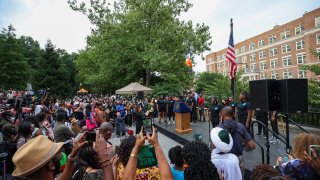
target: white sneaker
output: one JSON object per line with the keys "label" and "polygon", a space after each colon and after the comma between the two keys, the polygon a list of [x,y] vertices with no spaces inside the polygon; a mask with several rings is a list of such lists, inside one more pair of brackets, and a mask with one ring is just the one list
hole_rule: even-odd
{"label": "white sneaker", "polygon": [[169,125],[172,123],[169,121],[168,124]]}
{"label": "white sneaker", "polygon": [[175,121],[174,121],[171,123],[175,125]]}

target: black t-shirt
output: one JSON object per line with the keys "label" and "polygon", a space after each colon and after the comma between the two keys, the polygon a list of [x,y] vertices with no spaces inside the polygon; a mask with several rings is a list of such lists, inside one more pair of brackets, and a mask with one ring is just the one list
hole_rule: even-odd
{"label": "black t-shirt", "polygon": [[248,115],[247,110],[250,109],[251,109],[251,103],[249,102],[243,101],[245,102],[241,102],[237,103],[237,107],[236,105],[237,109],[238,115],[240,117],[247,117]]}
{"label": "black t-shirt", "polygon": [[217,104],[214,104],[210,107],[210,111],[212,119],[216,120],[219,119],[219,114],[221,110],[221,105]]}
{"label": "black t-shirt", "polygon": [[261,120],[264,119],[262,120],[268,119],[268,112],[266,111],[256,111],[256,118],[257,120]]}
{"label": "black t-shirt", "polygon": [[166,105],[167,101],[164,99],[159,99],[157,103],[158,103],[159,109],[163,110],[166,109]]}
{"label": "black t-shirt", "polygon": [[195,98],[191,97],[193,98],[188,98],[186,101],[187,105],[190,106],[192,105],[193,102],[193,107],[192,108],[193,110],[196,109],[196,103]]}
{"label": "black t-shirt", "polygon": [[174,107],[174,105],[175,101],[171,100],[168,100],[168,109],[173,109]]}

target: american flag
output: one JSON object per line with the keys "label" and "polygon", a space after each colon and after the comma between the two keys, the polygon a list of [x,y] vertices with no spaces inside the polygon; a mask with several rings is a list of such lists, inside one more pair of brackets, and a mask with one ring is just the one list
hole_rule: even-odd
{"label": "american flag", "polygon": [[[234,45],[233,36],[233,29],[231,28],[230,36],[229,39],[229,43],[227,51],[227,58],[229,61],[231,66],[230,69],[230,79],[234,79],[235,75],[236,75],[237,67],[235,55]],[[231,21],[231,25],[232,27],[232,23]]]}

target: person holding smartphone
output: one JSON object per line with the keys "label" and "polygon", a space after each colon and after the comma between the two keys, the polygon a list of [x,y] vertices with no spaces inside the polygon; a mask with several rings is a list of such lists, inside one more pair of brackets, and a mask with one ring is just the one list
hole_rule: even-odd
{"label": "person holding smartphone", "polygon": [[[309,133],[302,133],[297,135],[294,141],[292,153],[292,155],[287,155],[289,161],[285,162],[283,162],[283,157],[278,157],[276,167],[279,171],[281,175],[285,176],[289,176],[293,179],[320,179],[320,177],[319,170],[315,170],[308,161],[310,161],[305,155],[305,153],[309,151],[310,144],[311,145],[319,145],[320,143],[320,136],[315,134]],[[318,166],[313,166],[316,167]]]}

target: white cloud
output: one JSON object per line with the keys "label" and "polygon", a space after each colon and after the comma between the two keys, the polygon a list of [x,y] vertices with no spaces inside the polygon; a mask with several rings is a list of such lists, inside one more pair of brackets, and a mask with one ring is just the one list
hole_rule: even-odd
{"label": "white cloud", "polygon": [[[204,23],[210,27],[210,31],[212,38],[211,52],[219,50],[227,47],[230,31],[229,24],[230,18],[234,18],[234,37],[235,43],[251,37],[272,28],[276,23],[281,24],[302,16],[305,10],[309,11],[319,7],[318,0],[284,0],[280,1],[276,0],[261,1],[253,0],[189,0],[194,6],[186,13],[180,17],[185,20],[192,20],[194,24],[199,23]],[[28,35],[39,41],[43,47],[46,42],[50,38],[57,47],[65,49],[69,52],[74,52],[85,47],[86,43],[85,39],[90,33],[91,24],[86,16],[78,12],[73,11],[69,6],[66,0],[12,0],[21,7],[19,12],[11,13],[9,17],[0,17],[0,22],[4,22],[5,27],[11,23],[16,27],[18,35]],[[195,58],[196,64],[195,71],[200,72],[205,71],[205,62],[199,57]],[[210,52],[204,52],[205,55]]]}
{"label": "white cloud", "polygon": [[11,22],[17,30],[17,35],[25,35],[30,36],[39,41],[42,46],[43,47],[47,40],[51,39],[54,44],[59,48],[65,49],[69,52],[76,52],[80,49],[84,48],[86,44],[86,36],[90,34],[90,30],[91,24],[86,16],[78,12],[73,11],[68,5],[67,1],[55,0],[22,0],[20,5],[24,7],[24,10],[20,12],[10,19]]}

